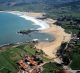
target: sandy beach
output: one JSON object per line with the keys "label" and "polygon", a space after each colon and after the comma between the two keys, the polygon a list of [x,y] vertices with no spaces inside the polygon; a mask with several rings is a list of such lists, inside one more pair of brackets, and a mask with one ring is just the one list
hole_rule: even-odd
{"label": "sandy beach", "polygon": [[56,53],[59,48],[63,42],[67,42],[70,41],[71,37],[71,34],[66,33],[64,29],[61,27],[54,24],[54,23],[57,21],[49,18],[42,20],[36,19],[36,17],[40,17],[44,14],[43,13],[39,13],[27,12],[11,11],[8,11],[8,13],[10,13],[18,15],[21,17],[26,19],[27,20],[32,20],[30,21],[35,22],[33,23],[39,25],[42,27],[38,29],[42,31],[40,32],[44,32],[49,33],[54,36],[55,36],[55,40],[50,42],[40,42],[34,46],[38,49],[44,50],[42,51],[51,59],[52,58],[56,58]]}
{"label": "sandy beach", "polygon": [[47,54],[50,59],[52,58],[56,58],[56,53],[59,48],[63,42],[68,42],[71,38],[71,34],[69,34],[65,33],[63,28],[59,27],[60,26],[53,25],[53,26],[47,29],[43,30],[43,32],[46,32],[52,34],[54,37],[55,35],[55,40],[51,42],[40,42],[36,45],[35,46],[39,49],[41,49],[45,52],[46,56]]}

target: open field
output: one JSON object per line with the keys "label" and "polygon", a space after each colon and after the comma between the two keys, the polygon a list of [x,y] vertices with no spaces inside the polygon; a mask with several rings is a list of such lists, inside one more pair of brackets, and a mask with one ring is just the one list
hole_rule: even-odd
{"label": "open field", "polygon": [[5,73],[9,72],[12,73],[16,73],[18,69],[16,62],[24,57],[24,55],[29,54],[30,55],[34,55],[35,53],[35,49],[32,48],[28,45],[20,45],[20,46],[13,48],[7,48],[3,51],[4,50],[0,51],[0,73]]}

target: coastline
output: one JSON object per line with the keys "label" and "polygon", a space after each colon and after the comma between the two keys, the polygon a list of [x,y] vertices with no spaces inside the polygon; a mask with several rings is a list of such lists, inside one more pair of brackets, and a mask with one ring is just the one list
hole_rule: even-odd
{"label": "coastline", "polygon": [[66,33],[64,29],[61,27],[54,24],[54,23],[57,21],[49,18],[42,20],[36,19],[34,16],[36,15],[31,16],[30,14],[26,12],[12,11],[5,11],[5,12],[14,14],[19,16],[28,20],[32,20],[30,21],[34,22],[35,25],[38,25],[42,27],[36,30],[41,30],[41,32],[44,32],[52,34],[54,37],[55,35],[55,40],[50,42],[40,42],[34,46],[38,49],[44,50],[43,51],[48,57],[52,59],[52,58],[56,58],[56,53],[57,51],[60,47],[63,42],[67,42],[70,41],[71,37],[71,34]]}
{"label": "coastline", "polygon": [[[32,17],[29,13],[25,12],[15,11],[0,11],[0,12],[4,12],[13,14],[25,19],[25,20],[29,20],[33,22],[34,24],[32,25],[39,25],[41,27],[36,30],[42,30],[50,27],[49,26],[46,22],[45,22],[41,20],[40,20],[35,17],[33,17],[33,15],[35,16],[36,14],[35,15],[33,14],[32,13]],[[42,16],[42,13],[41,14]]]}

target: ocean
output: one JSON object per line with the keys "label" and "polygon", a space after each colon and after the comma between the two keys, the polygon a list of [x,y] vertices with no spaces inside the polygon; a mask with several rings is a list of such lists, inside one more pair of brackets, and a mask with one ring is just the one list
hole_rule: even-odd
{"label": "ocean", "polygon": [[[38,25],[34,25],[34,22],[33,22],[29,20],[27,20],[16,15],[10,13],[0,12],[0,45],[8,44],[12,43],[25,42],[30,41],[34,39],[39,39],[39,41],[47,41],[45,42],[50,41],[52,41],[54,38],[51,34],[38,32],[36,31],[37,32],[33,32],[28,35],[23,35],[16,32],[19,32],[21,30],[33,29],[37,29],[41,27]],[[47,39],[49,40],[46,40]]]}

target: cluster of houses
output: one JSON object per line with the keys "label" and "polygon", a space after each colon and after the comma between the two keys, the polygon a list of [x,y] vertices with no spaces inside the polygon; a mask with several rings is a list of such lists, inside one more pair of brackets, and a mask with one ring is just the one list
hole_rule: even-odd
{"label": "cluster of houses", "polygon": [[26,55],[23,59],[18,61],[17,63],[19,68],[19,73],[40,73],[41,71],[41,66],[40,65],[44,62],[35,56],[30,56]]}

